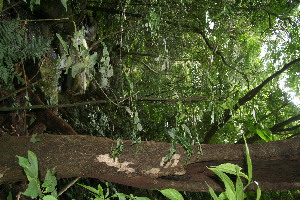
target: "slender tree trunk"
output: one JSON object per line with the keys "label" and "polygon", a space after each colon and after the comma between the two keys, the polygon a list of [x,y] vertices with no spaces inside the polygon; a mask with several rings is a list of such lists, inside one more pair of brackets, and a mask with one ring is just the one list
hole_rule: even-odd
{"label": "slender tree trunk", "polygon": [[[218,191],[222,190],[222,186],[215,175],[206,168],[224,163],[232,163],[237,164],[246,169],[245,162],[245,145],[217,144],[202,145],[203,152],[203,156],[198,157],[195,153],[189,161],[187,159],[185,150],[180,146],[177,147],[176,154],[172,157],[171,161],[163,165],[162,161],[169,152],[171,144],[155,142],[142,142],[141,144],[131,145],[131,141],[123,141],[123,146],[124,150],[114,159],[110,157],[110,152],[116,145],[116,141],[105,138],[79,135],[49,135],[45,134],[37,137],[42,141],[35,143],[30,143],[30,137],[20,137],[4,136],[0,138],[0,183],[13,182],[26,179],[24,173],[18,162],[16,155],[27,157],[27,151],[30,150],[36,153],[39,161],[39,166],[41,178],[45,175],[46,169],[57,167],[57,178],[82,177],[91,177],[140,188],[153,189],[173,188],[183,191],[206,192],[208,191],[207,183]],[[258,182],[263,190],[280,190],[299,189],[300,181],[300,140],[298,138],[281,141],[255,144],[249,145],[251,157],[253,162],[253,179]],[[193,146],[194,152],[196,152],[197,147]],[[254,189],[254,184],[250,188]]]}

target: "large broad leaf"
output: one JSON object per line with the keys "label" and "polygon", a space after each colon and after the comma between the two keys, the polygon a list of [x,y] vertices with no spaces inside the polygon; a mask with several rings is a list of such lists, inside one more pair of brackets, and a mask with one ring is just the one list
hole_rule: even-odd
{"label": "large broad leaf", "polygon": [[169,188],[170,189],[160,190],[160,191],[162,194],[171,200],[184,200],[184,198],[182,196],[177,190]]}
{"label": "large broad leaf", "polygon": [[24,170],[27,177],[29,181],[34,179],[38,179],[38,163],[36,155],[33,152],[29,151],[28,152],[28,159],[20,156],[16,156],[19,158],[19,164]]}
{"label": "large broad leaf", "polygon": [[41,194],[42,194],[41,189],[40,191],[40,186],[38,180],[31,180],[29,183],[27,188],[23,194],[23,195],[28,196],[32,198],[35,198]]}

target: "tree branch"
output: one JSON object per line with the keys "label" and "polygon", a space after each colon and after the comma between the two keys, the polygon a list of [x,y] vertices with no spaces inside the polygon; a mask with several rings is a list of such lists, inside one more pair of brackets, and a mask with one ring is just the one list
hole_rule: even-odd
{"label": "tree branch", "polygon": [[[299,58],[297,59],[296,59],[283,66],[282,69],[281,69],[266,79],[259,85],[251,90],[247,93],[241,98],[239,99],[237,103],[233,106],[232,111],[236,111],[239,107],[243,105],[247,102],[254,98],[266,84],[267,84],[272,80],[291,67],[300,61],[300,58]],[[216,132],[226,124],[231,117],[230,110],[228,109],[227,108],[224,112],[222,121],[218,123],[219,122],[216,122],[212,124],[210,129],[206,134],[204,139],[204,143],[209,143],[209,142]]]}
{"label": "tree branch", "polygon": [[[300,120],[300,114],[298,115],[297,115],[286,120],[277,124],[270,128],[270,130],[272,133],[284,131],[287,131],[287,129],[283,129],[284,127],[285,126],[295,121]],[[295,129],[299,127],[300,127],[300,125],[296,126],[296,128],[295,127],[294,125],[294,128],[291,130],[294,130]]]}
{"label": "tree branch", "polygon": [[[26,179],[23,169],[18,165],[18,160],[16,155],[27,157],[27,151],[30,150],[36,153],[39,163],[39,171],[43,179],[47,170],[56,167],[57,171],[56,176],[59,178],[86,177],[95,178],[117,183],[140,188],[151,189],[163,189],[171,187],[181,191],[208,192],[207,183],[216,191],[221,191],[223,187],[218,184],[217,178],[207,167],[214,166],[228,162],[239,165],[246,170],[245,157],[245,148],[244,144],[218,144],[202,145],[203,156],[199,157],[195,155],[197,151],[197,146],[191,146],[195,153],[190,160],[187,160],[186,152],[182,146],[177,146],[175,155],[171,159],[171,161],[163,165],[162,161],[169,152],[171,144],[165,143],[146,141],[136,145],[132,145],[132,141],[123,141],[123,150],[115,160],[110,156],[112,147],[116,146],[117,142],[106,138],[78,135],[52,135],[44,134],[37,136],[41,141],[36,143],[30,143],[30,137],[21,136],[21,137],[4,136],[0,138],[0,183],[14,182]],[[281,190],[298,189],[300,182],[300,161],[299,157],[300,153],[300,140],[297,138],[287,140],[249,145],[253,166],[253,180],[258,181],[262,190]],[[254,185],[249,189],[255,189]]]}

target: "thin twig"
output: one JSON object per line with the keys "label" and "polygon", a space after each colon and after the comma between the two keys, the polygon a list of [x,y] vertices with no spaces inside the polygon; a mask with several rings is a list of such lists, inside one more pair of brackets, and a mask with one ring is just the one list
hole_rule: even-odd
{"label": "thin twig", "polygon": [[58,192],[57,197],[61,195],[68,189],[77,182],[80,178],[81,177],[78,177],[73,180]]}
{"label": "thin twig", "polygon": [[35,85],[36,84],[38,83],[36,82],[29,84],[25,87],[19,89],[4,97],[0,98],[0,102],[11,97],[20,92],[29,88],[30,87]]}

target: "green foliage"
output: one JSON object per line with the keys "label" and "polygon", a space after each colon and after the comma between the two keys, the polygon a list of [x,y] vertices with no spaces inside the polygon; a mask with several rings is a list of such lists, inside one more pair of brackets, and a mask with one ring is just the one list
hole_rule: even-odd
{"label": "green foliage", "polygon": [[[208,185],[209,189],[209,191],[214,200],[221,200],[225,199],[232,200],[240,200],[246,198],[246,193],[245,195],[244,191],[252,182],[252,162],[251,160],[248,146],[244,137],[245,142],[245,146],[246,158],[248,172],[247,175],[240,171],[243,169],[237,165],[229,163],[222,164],[217,166],[208,168],[209,169],[215,173],[221,180],[224,183],[225,187],[225,192],[222,192],[218,197],[212,188]],[[232,180],[225,173],[231,174],[237,176],[235,185]],[[261,190],[256,181],[257,186],[258,186],[256,199],[259,200],[261,196]],[[247,184],[244,188],[241,178],[241,177],[245,178],[247,180]]]}
{"label": "green foliage", "polygon": [[[34,9],[35,4],[36,5],[40,5],[40,0],[30,0],[29,4],[30,6],[31,11],[35,10]],[[27,0],[25,0],[23,1],[27,3]]]}
{"label": "green foliage", "polygon": [[102,42],[103,48],[103,53],[102,57],[100,61],[102,65],[101,64],[100,70],[99,72],[101,73],[100,86],[102,88],[107,87],[108,85],[108,79],[113,76],[113,69],[110,63],[110,56],[106,46],[104,42]]}
{"label": "green foliage", "polygon": [[13,200],[12,193],[10,191],[7,197],[7,200]]}
{"label": "green foliage", "polygon": [[92,76],[93,72],[93,68],[96,63],[97,56],[97,52],[95,52],[91,55],[89,54],[89,50],[84,35],[84,30],[83,28],[80,30],[75,32],[74,35],[71,40],[72,40],[72,47],[69,51],[67,44],[58,33],[56,35],[60,41],[62,45],[64,53],[63,54],[60,60],[60,63],[61,67],[66,69],[66,73],[68,73],[68,71],[71,67],[71,74],[74,79],[76,75],[83,73],[89,75],[87,76]]}
{"label": "green foliage", "polygon": [[121,152],[122,154],[123,150],[124,147],[123,146],[123,141],[119,138],[117,139],[117,143],[116,147],[112,148],[114,147],[111,148],[111,155],[114,160],[115,160],[116,157],[118,157],[120,161]]}
{"label": "green foliage", "polygon": [[42,141],[38,138],[37,139],[37,134],[33,134],[31,137],[30,142],[34,143]]}
{"label": "green foliage", "polygon": [[109,190],[108,185],[108,183],[106,183],[107,189],[105,193],[104,194],[104,190],[100,184],[99,183],[98,188],[93,188],[93,187],[81,184],[78,184],[86,189],[91,192],[94,197],[90,199],[97,200],[108,200],[113,199],[117,197],[120,200],[127,200],[125,199],[132,200],[150,200],[149,198],[145,197],[136,197],[132,195],[133,194],[127,195],[122,193],[118,193],[118,192],[112,195]]}
{"label": "green foliage", "polygon": [[46,176],[44,181],[42,185],[41,184],[38,175],[38,161],[36,156],[32,151],[28,151],[28,158],[20,157],[22,156],[17,156],[19,159],[19,164],[24,170],[26,175],[29,182],[27,189],[23,193],[23,195],[33,198],[41,197],[44,200],[56,200],[57,194],[56,188],[57,182],[55,175],[54,177],[55,171],[55,169],[51,170],[47,170]]}
{"label": "green foliage", "polygon": [[[289,102],[289,95],[278,86],[281,77],[268,84],[249,102],[242,106],[239,103],[240,98],[294,58],[299,58],[299,15],[298,2],[285,0],[271,1],[161,1],[142,3],[134,3],[127,1],[111,4],[88,0],[88,15],[93,16],[99,27],[97,34],[100,39],[94,43],[93,49],[97,49],[97,54],[91,52],[85,37],[84,29],[77,30],[70,42],[65,41],[58,35],[64,54],[61,58],[61,64],[73,77],[85,74],[88,78],[86,85],[93,80],[106,96],[86,93],[85,98],[93,98],[126,99],[116,103],[100,107],[92,106],[67,110],[74,120],[67,120],[80,132],[115,138],[132,139],[134,144],[142,140],[150,140],[171,142],[170,151],[165,158],[166,163],[175,152],[176,144],[181,144],[186,150],[189,157],[193,154],[189,145],[198,144],[201,152],[200,143],[215,123],[224,124],[222,128],[216,126],[217,132],[209,143],[234,143],[240,140],[242,132],[249,137],[257,135],[265,142],[291,137],[291,132],[285,132],[281,135],[271,132],[269,128],[299,113],[299,109]],[[217,172],[225,181],[228,173],[237,174],[236,180],[227,184],[228,188],[235,191],[237,198],[244,196],[241,180],[250,179],[250,173],[243,173],[238,166],[228,164],[220,167]],[[295,66],[286,71],[286,86],[299,94],[299,67]],[[0,68],[2,82],[10,80],[18,75],[7,76],[14,71]],[[111,149],[113,157],[119,156],[123,148],[121,142]],[[93,11],[99,9],[114,11],[110,13]],[[229,113],[230,118],[226,123],[224,117]],[[67,10],[67,0],[61,0],[65,7]],[[37,1],[28,1],[34,6]],[[294,122],[286,127],[298,124]],[[191,195],[190,199],[198,199]],[[175,132],[170,134],[172,127]],[[292,133],[298,134],[299,129]]]}
{"label": "green foliage", "polygon": [[14,69],[14,64],[17,62],[21,62],[27,59],[32,59],[35,61],[43,56],[49,48],[50,44],[50,41],[45,39],[40,36],[37,36],[32,33],[28,34],[25,28],[20,26],[19,22],[12,21],[8,22],[2,23],[0,25],[0,71],[1,75],[0,79],[0,83],[5,84],[7,88],[12,88],[12,83],[14,76],[20,81],[25,81],[19,76],[22,74],[17,74]]}
{"label": "green foliage", "polygon": [[169,153],[166,155],[163,161],[164,164],[171,160],[172,156],[175,154],[176,150],[176,142],[175,141],[171,143],[173,144],[171,145]]}
{"label": "green foliage", "polygon": [[[193,148],[192,150],[190,139],[191,141],[191,137],[187,137],[186,136],[187,133],[190,136],[190,131],[188,127],[184,124],[182,124],[182,132],[184,132],[184,134],[181,134],[179,130],[174,128],[170,129],[168,132],[169,135],[172,139],[172,144],[170,148],[170,152],[168,153],[164,159],[164,163],[168,162],[176,152],[176,145],[178,144],[182,145],[185,150],[186,150],[187,155],[187,159],[188,161],[191,157],[193,153]],[[201,147],[200,146],[199,151],[201,151]],[[200,154],[202,153],[200,152],[199,152]]]}
{"label": "green foliage", "polygon": [[164,196],[171,200],[184,200],[184,199],[180,193],[176,190],[171,188],[163,190],[160,190],[160,191]]}
{"label": "green foliage", "polygon": [[88,46],[87,42],[85,38],[85,29],[83,28],[80,30],[76,31],[71,39],[72,45],[69,50],[68,45],[58,33],[56,35],[62,44],[63,54],[59,61],[62,68],[66,69],[66,74],[71,68],[71,74],[74,79],[78,75],[85,77],[83,81],[84,88],[83,86],[84,91],[85,91],[90,81],[94,81],[97,86],[101,88],[109,87],[109,78],[113,76],[113,69],[110,63],[110,56],[106,46],[104,42],[100,42],[103,46],[103,52],[102,57],[99,62],[100,66],[97,78],[94,76],[95,72],[94,66],[97,64],[98,55],[97,52],[90,54],[90,50]]}
{"label": "green foliage", "polygon": [[[31,11],[35,10],[34,9],[34,6],[39,5],[40,5],[41,1],[42,0],[30,0],[29,4],[30,6]],[[62,5],[63,5],[67,12],[67,4],[68,0],[61,0]],[[23,1],[27,3],[27,0],[23,0]]]}
{"label": "green foliage", "polygon": [[3,6],[3,0],[0,0],[0,14],[2,12]]}

